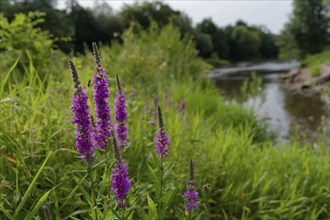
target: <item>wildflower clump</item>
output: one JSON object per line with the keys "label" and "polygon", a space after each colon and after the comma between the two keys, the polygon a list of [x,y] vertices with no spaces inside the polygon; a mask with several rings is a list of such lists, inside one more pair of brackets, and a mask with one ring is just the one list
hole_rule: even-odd
{"label": "wildflower clump", "polygon": [[93,149],[92,134],[93,130],[92,128],[92,124],[90,120],[90,109],[87,103],[88,101],[88,97],[87,92],[81,84],[78,76],[76,68],[72,61],[68,61],[72,72],[72,77],[74,82],[74,86],[75,90],[72,99],[71,109],[74,114],[72,119],[72,123],[76,125],[76,147],[80,155],[82,156],[83,160],[92,159],[94,154]]}

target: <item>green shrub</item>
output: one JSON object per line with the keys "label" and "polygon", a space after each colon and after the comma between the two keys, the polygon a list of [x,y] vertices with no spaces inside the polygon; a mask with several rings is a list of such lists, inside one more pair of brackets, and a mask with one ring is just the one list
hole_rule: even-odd
{"label": "green shrub", "polygon": [[310,68],[312,76],[315,77],[319,75],[320,73],[320,67],[324,62],[329,61],[330,61],[330,51],[327,50],[323,52],[318,54],[308,56],[302,61],[301,62],[301,67],[305,67]]}
{"label": "green shrub", "polygon": [[54,43],[57,39],[52,36],[49,32],[41,30],[42,29],[37,26],[44,21],[45,13],[39,12],[29,12],[27,15],[22,13],[16,14],[14,20],[10,22],[0,13],[0,52],[2,59],[0,66],[1,74],[8,70],[17,57],[21,56],[20,60],[17,67],[12,75],[17,78],[21,79],[23,74],[27,72],[26,67],[33,63],[34,68],[39,69],[38,74],[43,74],[39,76],[43,78],[50,72],[46,69],[51,62],[58,62],[64,55],[59,51],[55,49]]}

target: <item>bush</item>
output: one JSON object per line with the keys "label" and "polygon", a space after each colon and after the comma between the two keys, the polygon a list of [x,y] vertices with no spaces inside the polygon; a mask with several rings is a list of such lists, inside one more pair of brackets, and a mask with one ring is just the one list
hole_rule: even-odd
{"label": "bush", "polygon": [[325,62],[330,60],[330,52],[327,50],[323,52],[318,54],[308,56],[302,61],[301,62],[301,67],[305,67],[310,68],[313,77],[314,77],[318,76],[320,73],[320,66]]}
{"label": "bush", "polygon": [[22,78],[22,75],[27,72],[26,69],[32,62],[34,67],[39,70],[40,77],[43,78],[50,72],[46,70],[50,62],[55,62],[63,56],[63,54],[55,49],[54,43],[56,39],[49,32],[41,30],[38,26],[44,22],[45,13],[39,12],[30,12],[26,15],[22,13],[16,14],[14,20],[10,22],[0,13],[0,52],[2,59],[0,66],[1,73],[4,73],[13,64],[17,57],[20,57],[19,63],[15,71],[14,76],[17,78]]}

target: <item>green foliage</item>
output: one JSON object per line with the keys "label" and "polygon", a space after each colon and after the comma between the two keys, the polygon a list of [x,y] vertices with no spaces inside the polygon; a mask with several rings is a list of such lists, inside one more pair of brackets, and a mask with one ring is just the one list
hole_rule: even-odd
{"label": "green foliage", "polygon": [[[235,104],[226,104],[213,84],[203,76],[206,70],[206,64],[196,57],[197,53],[189,37],[181,38],[179,30],[170,25],[160,29],[156,25],[147,31],[135,31],[133,27],[124,34],[123,45],[116,44],[111,48],[105,46],[101,48],[103,64],[109,74],[111,95],[110,104],[115,93],[114,73],[118,72],[123,83],[123,87],[127,94],[136,86],[137,92],[136,100],[128,99],[129,146],[123,152],[123,156],[128,164],[132,185],[128,201],[130,206],[127,219],[151,219],[159,217],[156,176],[158,175],[157,159],[154,155],[153,138],[157,129],[150,124],[151,114],[145,111],[145,101],[151,101],[154,95],[161,97],[167,91],[173,106],[164,105],[164,99],[160,97],[166,129],[171,140],[171,147],[167,157],[164,190],[162,205],[168,207],[160,213],[168,219],[184,219],[182,194],[188,177],[188,161],[192,158],[195,162],[196,188],[200,195],[200,209],[196,215],[196,219],[324,219],[330,218],[329,210],[326,205],[330,195],[328,183],[330,163],[324,146],[320,142],[317,152],[310,146],[301,146],[294,142],[286,146],[274,147],[261,122],[257,121],[253,113]],[[6,201],[0,201],[1,218],[10,218],[19,207],[18,219],[31,218],[44,219],[44,215],[39,208],[43,205],[48,208],[53,219],[94,219],[96,214],[89,209],[92,203],[90,183],[87,179],[86,164],[81,161],[74,146],[74,127],[71,123],[70,100],[73,90],[70,73],[65,60],[60,59],[48,65],[47,69],[36,70],[32,61],[36,55],[31,53],[30,62],[24,66],[24,78],[19,82],[11,77],[12,73],[20,70],[14,65],[17,58],[11,63],[13,71],[5,71],[8,76],[5,82],[1,84],[0,103],[1,113],[7,117],[1,117],[0,138],[1,153],[0,161],[1,197]],[[97,149],[95,162],[93,166],[93,177],[96,181],[96,211],[101,219],[117,219],[122,216],[117,213],[113,197],[109,190],[112,162],[111,152]],[[92,55],[74,57],[83,85],[92,93],[91,89],[86,86],[95,66]],[[183,99],[187,102],[183,114],[177,111],[176,104]],[[49,71],[50,75],[45,82],[40,79],[39,75],[46,75]],[[59,82],[56,74],[65,73]]]}
{"label": "green foliage", "polygon": [[226,60],[223,60],[219,59],[217,55],[216,54],[212,54],[210,58],[207,58],[205,61],[210,64],[211,64],[213,68],[218,68],[226,66],[229,66],[230,64],[230,62]]}
{"label": "green foliage", "polygon": [[[122,43],[123,31],[128,28],[132,22],[136,23],[146,30],[152,26],[155,21],[160,28],[170,24],[178,28],[182,37],[189,35],[193,39],[201,57],[209,58],[215,53],[221,60],[240,61],[261,59],[272,59],[277,58],[278,51],[274,41],[274,37],[268,30],[263,27],[259,27],[249,26],[243,22],[238,22],[234,27],[230,26],[223,28],[218,27],[210,18],[204,19],[194,27],[191,18],[183,12],[175,10],[165,3],[160,1],[138,2],[129,5],[125,5],[120,12],[115,13],[111,7],[105,2],[96,1],[94,8],[85,8],[81,6],[77,0],[69,0],[66,2],[67,10],[59,10],[54,7],[56,0],[42,0],[14,1],[4,0],[0,2],[0,11],[9,21],[13,20],[16,13],[23,13],[27,14],[31,11],[40,11],[46,14],[43,22],[38,24],[41,29],[48,31],[53,35],[65,40],[54,42],[63,52],[68,53],[72,52],[79,53],[85,53],[86,45],[91,45],[91,42],[97,41],[107,45],[111,45],[113,41]],[[245,44],[253,42],[251,45]],[[249,55],[245,54],[247,50]],[[235,31],[234,35],[231,34]]]}
{"label": "green foliage", "polygon": [[279,47],[280,52],[279,54],[279,58],[284,60],[287,59],[297,59],[299,56],[299,49],[297,44],[292,33],[292,25],[290,24],[286,24],[283,30],[278,38],[277,38],[276,42]]}
{"label": "green foliage", "polygon": [[[59,51],[55,51],[54,43],[55,39],[50,33],[39,28],[38,25],[44,21],[45,13],[39,12],[30,12],[26,15],[21,13],[16,15],[14,20],[10,22],[0,14],[0,38],[2,39],[0,43],[0,52],[3,61],[0,65],[1,72],[4,73],[12,64],[19,55],[21,58],[18,67],[20,74],[13,74],[17,77],[22,77],[22,73],[25,72],[24,68],[33,62],[34,68],[43,70],[40,72],[46,72],[46,68],[55,57],[63,55]],[[40,77],[44,78],[45,74]]]}
{"label": "green foliage", "polygon": [[[236,23],[234,27],[228,25],[225,29],[220,28],[210,19],[205,19],[196,25],[196,31],[194,35],[197,43],[197,49],[201,51],[201,57],[209,57],[212,53],[217,55],[221,59],[233,61],[238,61],[255,60],[260,58],[265,59],[277,58],[278,52],[274,36],[266,28],[262,27],[249,26],[245,23],[240,21]],[[205,34],[204,38],[209,37],[212,44],[212,48],[207,50],[205,38],[203,42],[200,38],[201,33]]]}
{"label": "green foliage", "polygon": [[242,25],[237,25],[234,29],[231,35],[231,37],[235,42],[234,53],[242,59],[245,60],[249,59],[249,57],[256,57],[260,56],[259,51],[261,44],[261,40],[257,32],[252,30],[249,30],[246,26]]}
{"label": "green foliage", "polygon": [[213,44],[212,39],[210,36],[210,35],[202,33],[196,33],[195,38],[197,48],[199,51],[200,56],[205,57],[210,57],[214,49],[213,48]]}
{"label": "green foliage", "polygon": [[242,95],[243,93],[242,98],[245,100],[250,97],[252,96],[252,97],[257,95],[261,93],[262,91],[262,79],[259,77],[257,75],[254,71],[251,75],[251,80],[248,80],[244,81],[244,82],[241,89]]}
{"label": "green foliage", "polygon": [[330,61],[330,52],[328,51],[324,51],[324,52],[317,54],[308,56],[303,60],[300,62],[301,67],[306,67],[310,68],[311,72],[312,72],[312,76],[318,76],[320,73],[320,66],[326,62],[326,61]]}
{"label": "green foliage", "polygon": [[325,49],[329,47],[330,42],[328,37],[330,33],[329,24],[330,20],[329,11],[329,4],[323,1],[317,0],[311,0],[307,1],[295,0],[293,5],[294,5],[293,15],[291,19],[283,31],[281,35],[282,40],[280,43],[281,53],[283,58],[295,56],[304,57],[309,54],[319,53]]}

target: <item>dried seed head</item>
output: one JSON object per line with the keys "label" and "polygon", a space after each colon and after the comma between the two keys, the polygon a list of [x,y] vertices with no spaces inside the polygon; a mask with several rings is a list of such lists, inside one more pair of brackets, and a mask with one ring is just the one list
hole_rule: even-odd
{"label": "dried seed head", "polygon": [[80,82],[79,77],[77,72],[76,67],[72,61],[70,59],[69,61],[69,65],[72,73],[72,77],[74,84],[75,89],[80,89]]}
{"label": "dried seed head", "polygon": [[161,132],[164,132],[164,124],[163,120],[162,113],[160,106],[158,104],[158,115],[159,127]]}
{"label": "dried seed head", "polygon": [[122,91],[122,90],[119,78],[118,74],[116,73],[115,75],[116,79],[116,83],[117,85],[118,91]]}
{"label": "dried seed head", "polygon": [[191,160],[190,159],[189,174],[189,183],[188,181],[189,188],[194,188],[194,184],[195,180],[194,173],[193,161]]}
{"label": "dried seed head", "polygon": [[96,43],[94,42],[93,41],[92,46],[93,52],[95,61],[97,65],[96,71],[97,70],[99,72],[100,72],[102,68],[102,64],[100,54]]}

